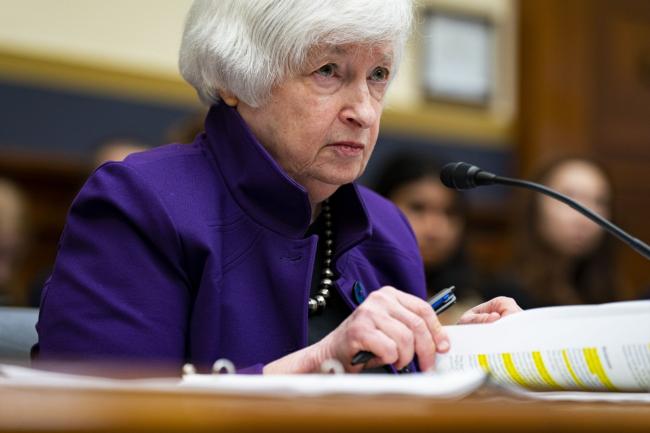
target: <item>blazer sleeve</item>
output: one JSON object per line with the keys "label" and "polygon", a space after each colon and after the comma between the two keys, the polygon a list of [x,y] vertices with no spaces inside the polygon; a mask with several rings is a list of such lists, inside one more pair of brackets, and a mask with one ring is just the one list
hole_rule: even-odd
{"label": "blazer sleeve", "polygon": [[184,361],[192,294],[189,280],[183,269],[182,243],[172,217],[156,193],[134,169],[122,163],[109,163],[98,169],[86,183],[72,205],[61,240],[53,272],[44,289],[37,328],[39,341],[33,352],[35,360],[91,360],[114,361],[136,360],[178,364]]}

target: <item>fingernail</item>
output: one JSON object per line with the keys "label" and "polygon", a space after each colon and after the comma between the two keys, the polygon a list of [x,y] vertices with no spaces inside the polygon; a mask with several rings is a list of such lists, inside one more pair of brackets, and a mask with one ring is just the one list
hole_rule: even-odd
{"label": "fingernail", "polygon": [[450,346],[448,341],[446,340],[442,340],[438,345],[438,351],[441,352],[445,352],[445,351],[449,350]]}

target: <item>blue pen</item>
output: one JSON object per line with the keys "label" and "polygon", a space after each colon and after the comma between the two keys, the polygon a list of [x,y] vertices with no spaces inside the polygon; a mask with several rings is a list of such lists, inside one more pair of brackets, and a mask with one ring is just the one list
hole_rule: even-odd
{"label": "blue pen", "polygon": [[[442,290],[429,299],[428,302],[437,314],[440,314],[445,311],[455,303],[457,299],[454,293],[455,285]],[[351,362],[352,365],[364,364],[374,357],[374,353],[367,351],[359,351],[353,358]]]}
{"label": "blue pen", "polygon": [[456,295],[454,294],[455,286],[450,287],[442,290],[427,301],[438,315],[445,311],[450,307],[456,302]]}

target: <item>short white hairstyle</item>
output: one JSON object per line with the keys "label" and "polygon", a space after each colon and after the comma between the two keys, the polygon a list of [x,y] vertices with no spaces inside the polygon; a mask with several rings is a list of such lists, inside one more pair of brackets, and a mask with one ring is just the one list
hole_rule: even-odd
{"label": "short white hairstyle", "polygon": [[304,69],[310,50],[319,46],[332,46],[348,44],[392,44],[393,62],[391,77],[396,73],[404,46],[410,32],[413,12],[412,0],[195,0],[188,13],[179,55],[179,68],[184,79],[193,86],[204,103],[211,105],[220,102],[219,90],[227,91],[251,106],[258,106],[266,100],[274,86],[280,83],[290,74]]}

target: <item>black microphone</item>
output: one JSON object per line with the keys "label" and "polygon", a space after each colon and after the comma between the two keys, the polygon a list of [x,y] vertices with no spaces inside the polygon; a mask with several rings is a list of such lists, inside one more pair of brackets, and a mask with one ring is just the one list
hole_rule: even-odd
{"label": "black microphone", "polygon": [[478,186],[497,184],[527,188],[542,193],[558,200],[568,205],[599,225],[623,241],[646,258],[650,260],[650,247],[642,241],[630,235],[614,224],[572,199],[543,185],[528,181],[499,176],[483,170],[476,166],[463,162],[453,162],[445,165],[441,171],[440,178],[443,184],[450,188],[460,190],[472,189]]}

